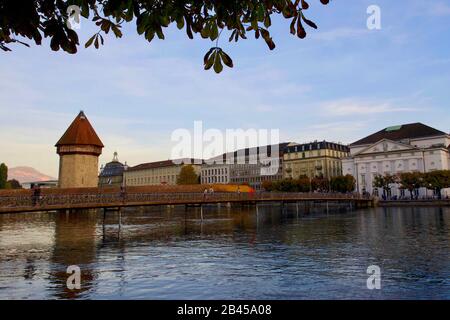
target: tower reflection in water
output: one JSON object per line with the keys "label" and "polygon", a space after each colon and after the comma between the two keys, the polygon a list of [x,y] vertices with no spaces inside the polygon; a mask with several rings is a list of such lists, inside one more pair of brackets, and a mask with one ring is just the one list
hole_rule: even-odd
{"label": "tower reflection in water", "polygon": [[[97,216],[95,211],[77,211],[69,213],[59,213],[54,216],[55,222],[54,245],[51,256],[50,282],[54,290],[55,298],[70,299],[82,297],[83,293],[90,289],[95,278],[95,273],[93,269],[95,264],[97,249],[97,238],[96,234],[97,226]],[[67,267],[75,265],[81,269],[81,289],[70,290],[67,286],[67,279],[71,274],[67,274]]]}

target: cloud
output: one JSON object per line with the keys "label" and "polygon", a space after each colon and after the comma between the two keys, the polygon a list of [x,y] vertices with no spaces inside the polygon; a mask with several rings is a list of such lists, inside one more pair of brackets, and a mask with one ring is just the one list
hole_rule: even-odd
{"label": "cloud", "polygon": [[295,141],[299,143],[306,143],[317,140],[325,140],[340,143],[349,143],[358,140],[356,139],[365,133],[363,133],[370,121],[340,121],[324,122],[318,119],[316,123],[311,124],[300,129],[295,136],[286,140]]}
{"label": "cloud", "polygon": [[368,115],[389,113],[419,111],[421,110],[417,108],[407,107],[400,107],[392,105],[391,101],[382,102],[370,101],[366,101],[355,99],[343,99],[341,100],[331,101],[323,103],[320,108],[324,115],[331,116],[349,116]]}
{"label": "cloud", "polygon": [[450,5],[443,2],[433,2],[432,4],[430,0],[426,5],[427,5],[428,10],[427,10],[430,15],[437,16],[445,16],[450,15]]}

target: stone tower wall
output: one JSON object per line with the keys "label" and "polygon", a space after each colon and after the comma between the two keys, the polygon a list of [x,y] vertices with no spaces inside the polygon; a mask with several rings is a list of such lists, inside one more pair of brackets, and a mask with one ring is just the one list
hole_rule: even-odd
{"label": "stone tower wall", "polygon": [[60,155],[59,176],[59,187],[63,188],[94,187],[98,187],[98,156],[94,155],[76,154],[68,154],[64,155]]}

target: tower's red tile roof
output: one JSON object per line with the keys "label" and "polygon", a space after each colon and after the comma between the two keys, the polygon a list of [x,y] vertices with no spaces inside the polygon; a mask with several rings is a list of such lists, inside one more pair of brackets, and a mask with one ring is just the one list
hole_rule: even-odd
{"label": "tower's red tile roof", "polygon": [[81,111],[78,116],[77,116],[63,135],[55,145],[56,147],[64,145],[90,145],[104,148],[104,146],[83,111]]}

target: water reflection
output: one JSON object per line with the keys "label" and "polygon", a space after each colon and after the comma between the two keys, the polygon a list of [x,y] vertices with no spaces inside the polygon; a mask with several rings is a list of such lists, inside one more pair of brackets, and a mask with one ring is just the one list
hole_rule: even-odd
{"label": "water reflection", "polygon": [[[54,290],[54,297],[66,299],[76,298],[82,296],[84,292],[89,290],[95,277],[93,267],[94,264],[97,259],[96,241],[97,215],[95,211],[81,211],[77,212],[54,214],[55,225],[54,242],[51,256],[50,283]],[[80,290],[69,290],[67,287],[67,279],[70,274],[67,274],[67,268],[75,264],[81,268],[81,280],[82,286]]]}
{"label": "water reflection", "polygon": [[[219,299],[223,298],[270,299],[348,299],[380,299],[423,298],[450,299],[450,208],[382,208],[349,212],[343,212],[349,208],[299,207],[260,206],[257,213],[254,207],[220,207],[211,205],[203,209],[204,221],[202,221],[200,208],[166,207],[141,208],[125,210],[120,218],[118,212],[109,212],[104,220],[102,212],[12,214],[0,216],[0,298],[59,298],[180,299]],[[373,264],[380,265],[382,272],[382,290],[371,291],[366,288],[367,267]],[[68,275],[66,271],[69,265],[78,265],[81,269],[81,290],[69,290],[66,286]]]}

